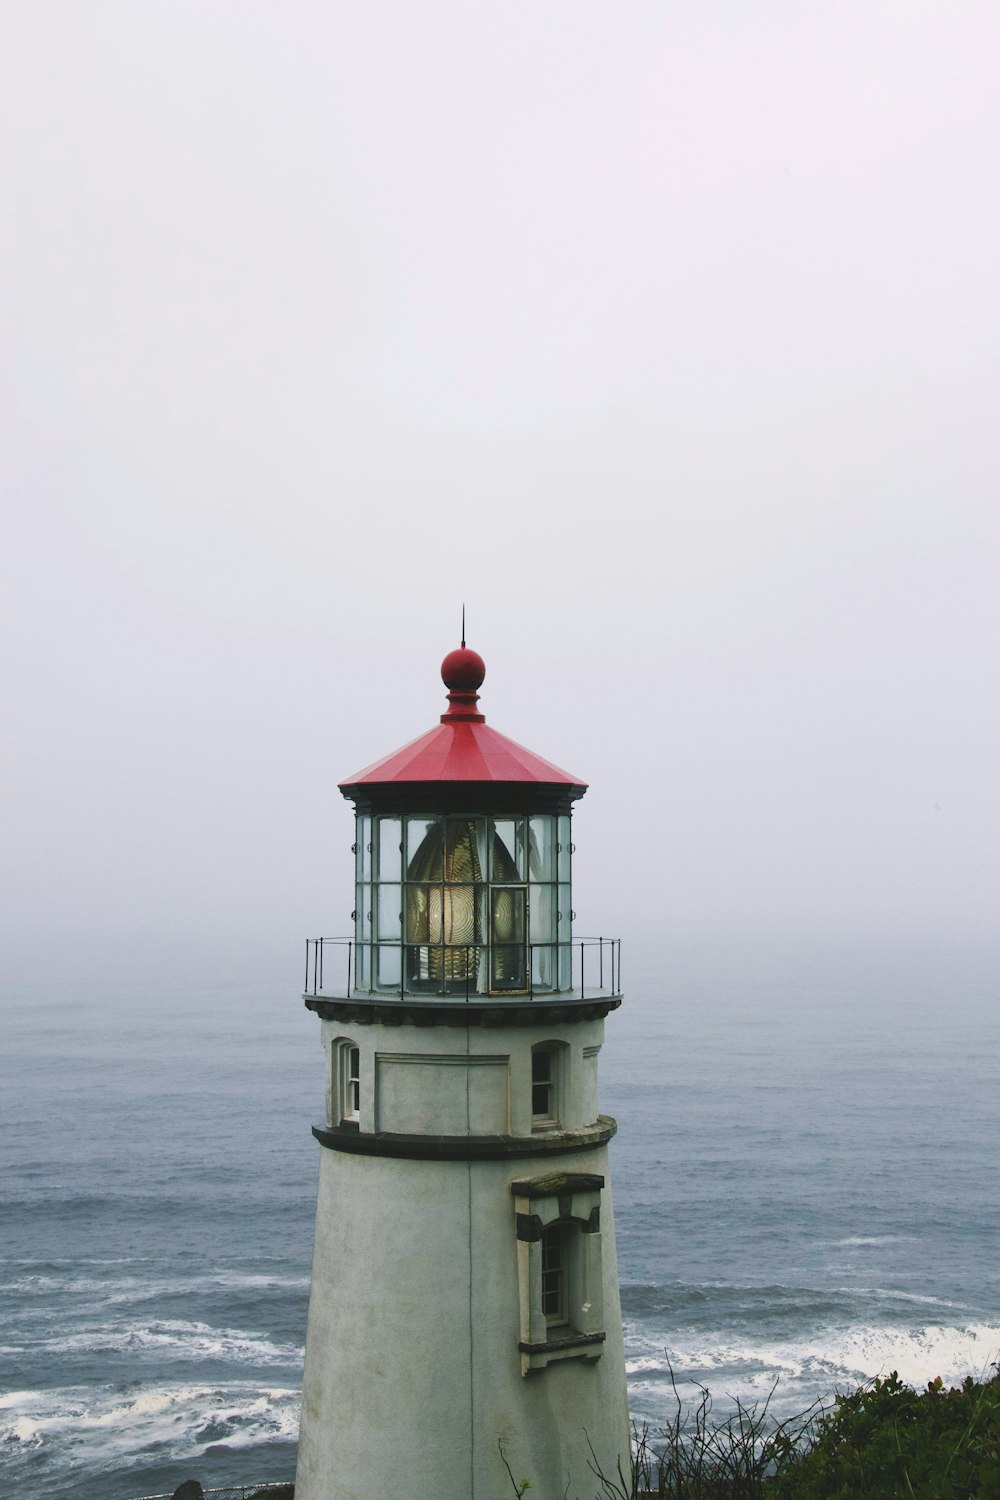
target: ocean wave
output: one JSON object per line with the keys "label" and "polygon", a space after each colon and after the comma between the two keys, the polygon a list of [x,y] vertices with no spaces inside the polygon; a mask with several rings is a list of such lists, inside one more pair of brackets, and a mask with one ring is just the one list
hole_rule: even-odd
{"label": "ocean wave", "polygon": [[299,1389],[236,1382],[222,1386],[184,1385],[144,1388],[129,1396],[108,1388],[74,1387],[45,1391],[14,1392],[0,1398],[0,1444],[8,1444],[6,1456],[13,1459],[19,1451],[58,1447],[62,1463],[86,1467],[88,1445],[99,1439],[102,1465],[114,1468],[133,1464],[147,1452],[168,1446],[173,1460],[182,1461],[197,1458],[213,1445],[246,1448],[266,1443],[297,1441],[300,1403]]}
{"label": "ocean wave", "polygon": [[39,1351],[53,1354],[106,1353],[129,1353],[151,1350],[159,1354],[170,1353],[184,1359],[200,1360],[211,1359],[267,1365],[301,1364],[305,1352],[299,1345],[271,1343],[260,1333],[214,1327],[204,1323],[175,1320],[160,1320],[139,1328],[108,1325],[39,1341],[36,1347]]}
{"label": "ocean wave", "polygon": [[814,1327],[801,1339],[738,1341],[721,1336],[704,1337],[691,1330],[669,1330],[661,1341],[652,1330],[626,1325],[626,1365],[631,1394],[647,1418],[656,1401],[651,1399],[674,1379],[682,1388],[705,1384],[717,1395],[745,1401],[759,1400],[777,1380],[780,1404],[797,1405],[806,1390],[810,1401],[818,1390],[831,1398],[835,1391],[896,1370],[902,1380],[918,1387],[939,1376],[950,1385],[969,1375],[982,1375],[1000,1355],[1000,1323],[970,1322],[960,1325]]}
{"label": "ocean wave", "polygon": [[852,1236],[829,1242],[831,1248],[852,1248],[879,1247],[901,1242],[904,1236],[891,1235],[863,1236]]}
{"label": "ocean wave", "polygon": [[309,1287],[309,1275],[286,1275],[221,1271],[184,1276],[151,1277],[145,1272],[132,1277],[111,1278],[79,1275],[70,1268],[63,1272],[47,1270],[28,1273],[0,1283],[0,1293],[47,1297],[65,1290],[75,1296],[91,1292],[100,1293],[104,1300],[144,1300],[161,1296],[218,1291],[300,1291]]}

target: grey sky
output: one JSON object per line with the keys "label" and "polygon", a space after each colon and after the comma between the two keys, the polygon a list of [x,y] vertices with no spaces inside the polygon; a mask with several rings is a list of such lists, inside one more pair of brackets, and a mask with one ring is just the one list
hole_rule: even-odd
{"label": "grey sky", "polygon": [[15,969],[130,966],[296,964],[301,938],[348,930],[351,822],[335,782],[432,725],[444,704],[437,669],[468,603],[470,641],[487,659],[483,706],[492,724],[592,782],[579,812],[577,909],[583,931],[743,931],[975,935],[995,923],[998,881],[998,359],[1000,355],[1000,12],[992,3],[476,3],[22,2],[5,4],[0,56],[2,316],[5,871],[2,920]]}

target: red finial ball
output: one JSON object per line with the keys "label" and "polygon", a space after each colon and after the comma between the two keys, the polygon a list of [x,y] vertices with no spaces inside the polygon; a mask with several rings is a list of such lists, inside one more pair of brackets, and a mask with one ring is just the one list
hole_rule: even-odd
{"label": "red finial ball", "polygon": [[448,653],[441,665],[441,675],[446,687],[451,691],[464,692],[475,692],[481,686],[486,674],[485,662],[477,652],[463,646]]}

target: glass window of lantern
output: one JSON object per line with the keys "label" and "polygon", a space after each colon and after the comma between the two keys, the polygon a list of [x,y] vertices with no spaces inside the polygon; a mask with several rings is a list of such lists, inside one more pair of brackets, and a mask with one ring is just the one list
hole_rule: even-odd
{"label": "glass window of lantern", "polygon": [[530,980],[532,989],[538,993],[555,989],[554,976],[556,972],[556,949],[554,944],[533,944],[530,950],[531,972]]}
{"label": "glass window of lantern", "polygon": [[375,950],[377,957],[377,989],[399,990],[401,985],[401,947],[397,944],[379,945]]}
{"label": "glass window of lantern", "polygon": [[381,941],[399,941],[401,929],[401,886],[397,884],[382,884],[377,887],[377,915],[376,936]]}
{"label": "glass window of lantern", "polygon": [[529,939],[532,945],[550,943],[556,939],[555,905],[554,898],[555,888],[550,885],[532,884],[530,891]]}
{"label": "glass window of lantern", "polygon": [[568,942],[572,935],[572,919],[571,904],[572,894],[570,885],[559,885],[558,890],[558,937],[560,942]]}
{"label": "glass window of lantern", "polygon": [[378,820],[378,853],[377,878],[381,881],[399,881],[401,872],[401,830],[400,819],[396,817],[381,816]]}
{"label": "glass window of lantern", "polygon": [[555,856],[555,820],[550,816],[533,815],[529,820],[528,863],[528,874],[532,881],[550,881],[556,879]]}
{"label": "glass window of lantern", "polygon": [[440,898],[435,894],[435,933],[432,940],[430,929],[430,918],[432,894],[438,892],[439,887],[413,883],[407,883],[406,892],[404,933],[406,942],[419,943],[440,940],[439,923]]}
{"label": "glass window of lantern", "polygon": [[[440,835],[440,820],[427,817],[412,816],[405,819],[406,838],[405,847],[406,878],[424,881],[440,881],[443,877],[443,850]],[[431,837],[432,830],[438,830],[438,838]]]}
{"label": "glass window of lantern", "polygon": [[492,866],[490,877],[492,881],[516,881],[525,879],[525,818],[505,818],[493,819]]}
{"label": "glass window of lantern", "polygon": [[526,988],[525,916],[526,894],[524,888],[498,887],[491,890],[491,944],[492,966],[491,987],[495,989],[522,990]]}
{"label": "glass window of lantern", "polygon": [[571,823],[569,815],[560,815],[558,819],[558,877],[560,881],[569,881],[571,877]]}
{"label": "glass window of lantern", "polygon": [[445,860],[444,877],[445,883],[461,883],[480,884],[487,878],[486,865],[486,819],[463,817],[446,819]]}
{"label": "glass window of lantern", "polygon": [[371,828],[371,819],[366,815],[362,814],[357,817],[356,826],[356,862],[357,878],[362,881],[370,880],[371,876],[371,859],[370,848],[372,835]]}

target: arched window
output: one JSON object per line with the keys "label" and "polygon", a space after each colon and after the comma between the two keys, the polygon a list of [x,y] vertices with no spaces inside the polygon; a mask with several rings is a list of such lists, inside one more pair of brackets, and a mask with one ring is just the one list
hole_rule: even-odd
{"label": "arched window", "polygon": [[549,1129],[560,1125],[563,1113],[563,1102],[565,1095],[568,1049],[564,1042],[546,1041],[533,1046],[531,1056],[531,1107],[532,1129]]}
{"label": "arched window", "polygon": [[337,1103],[337,1116],[341,1123],[357,1123],[360,1118],[360,1048],[350,1040],[344,1039],[335,1045],[335,1083]]}

